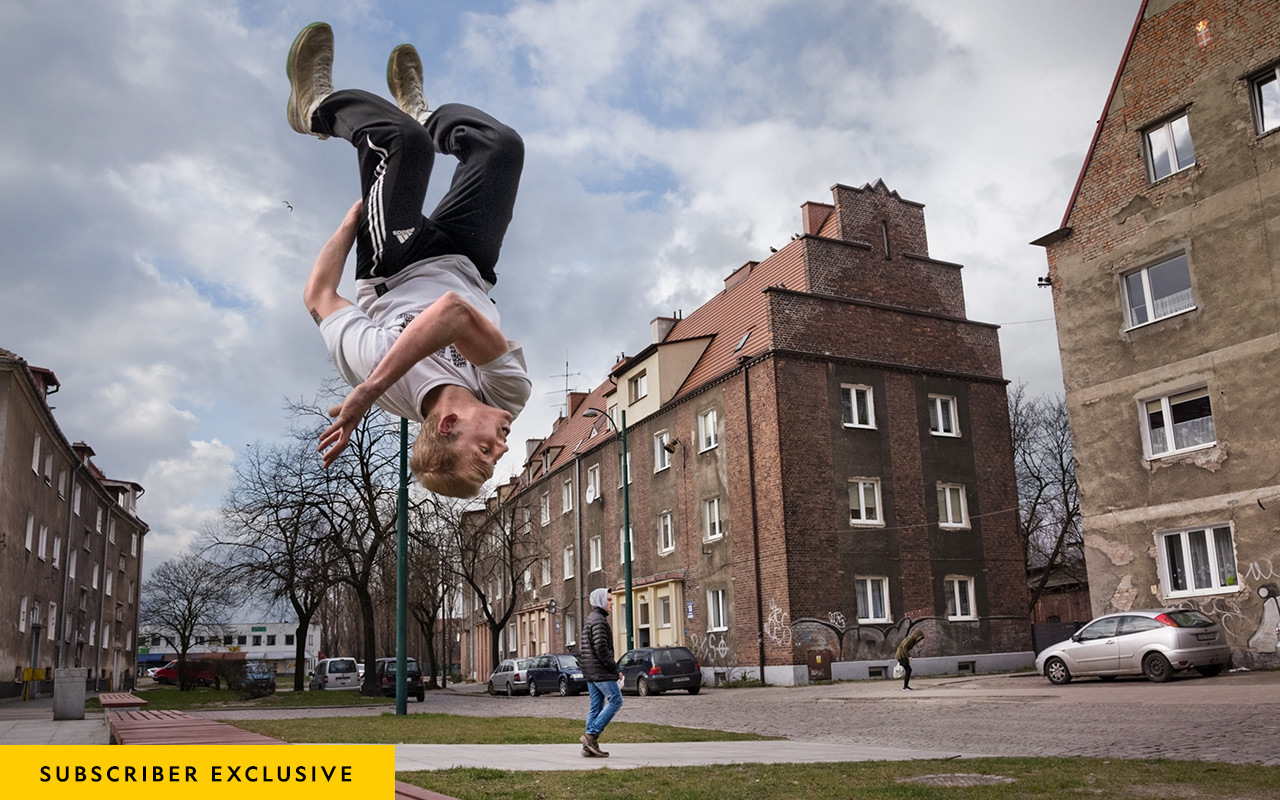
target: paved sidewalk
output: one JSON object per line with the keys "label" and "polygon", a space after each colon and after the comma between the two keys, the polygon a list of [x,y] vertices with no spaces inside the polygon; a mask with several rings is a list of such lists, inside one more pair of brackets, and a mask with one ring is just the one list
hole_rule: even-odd
{"label": "paved sidewalk", "polygon": [[88,712],[83,720],[53,720],[53,698],[39,698],[31,701],[17,701],[0,704],[0,745],[108,745],[110,740],[110,733],[104,715],[100,712]]}
{"label": "paved sidewalk", "polygon": [[581,756],[581,746],[576,744],[532,745],[396,745],[396,771],[437,770],[459,767],[479,767],[533,771],[558,770],[625,769],[650,766],[661,767],[745,763],[816,763],[881,760],[889,761],[946,759],[980,757],[976,754],[863,746],[823,742],[779,741],[734,741],[730,742],[602,743],[611,756],[607,758],[585,758]]}

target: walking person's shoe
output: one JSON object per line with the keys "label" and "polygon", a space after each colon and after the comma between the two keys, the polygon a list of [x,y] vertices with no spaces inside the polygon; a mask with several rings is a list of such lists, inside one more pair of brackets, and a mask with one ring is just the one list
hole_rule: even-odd
{"label": "walking person's shoe", "polygon": [[313,131],[311,122],[313,113],[321,101],[334,91],[331,74],[334,50],[334,39],[331,27],[325,22],[315,22],[303,28],[291,46],[286,65],[286,72],[292,88],[287,107],[287,117],[290,125],[295,131],[322,139],[327,139],[329,135]]}
{"label": "walking person's shoe", "polygon": [[589,752],[591,756],[598,757],[607,757],[610,755],[601,749],[598,744],[598,735],[584,734],[580,739],[584,747],[584,751]]}
{"label": "walking person's shoe", "polygon": [[911,687],[905,686],[904,686],[902,690],[905,691],[914,691]]}
{"label": "walking person's shoe", "polygon": [[423,68],[419,55],[412,44],[401,44],[392,51],[387,66],[387,78],[388,88],[400,109],[424,125],[431,113],[424,96],[423,83]]}

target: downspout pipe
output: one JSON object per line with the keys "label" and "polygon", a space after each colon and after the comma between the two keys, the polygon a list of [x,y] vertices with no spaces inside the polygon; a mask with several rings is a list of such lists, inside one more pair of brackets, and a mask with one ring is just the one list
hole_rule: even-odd
{"label": "downspout pipe", "polygon": [[749,367],[745,356],[741,361],[743,373],[745,418],[748,454],[748,476],[750,491],[751,522],[755,586],[759,652],[760,682],[767,685],[765,674],[766,655],[765,651],[764,620],[762,590],[762,573],[760,559],[760,547],[758,527],[758,515],[751,398],[750,389]]}

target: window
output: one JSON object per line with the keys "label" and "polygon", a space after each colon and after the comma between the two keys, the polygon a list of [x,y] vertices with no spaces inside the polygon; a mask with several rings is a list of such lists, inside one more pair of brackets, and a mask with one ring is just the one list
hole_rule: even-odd
{"label": "window", "polygon": [[720,517],[720,501],[718,497],[703,501],[704,533],[704,539],[711,540],[722,538],[723,534]]}
{"label": "window", "polygon": [[654,471],[655,473],[668,469],[671,463],[670,457],[671,453],[668,448],[671,447],[670,440],[670,435],[668,431],[662,431],[654,436]]}
{"label": "window", "polygon": [[720,589],[707,591],[709,631],[722,631],[728,629],[727,617],[726,590]]}
{"label": "window", "polygon": [[31,467],[33,472],[38,475],[40,468],[41,437],[36,435],[34,442]]}
{"label": "window", "polygon": [[532,587],[532,576],[531,567],[527,567],[524,571],[522,577],[524,590],[530,590]]}
{"label": "window", "polygon": [[48,530],[47,526],[42,524],[39,528],[38,550],[37,554],[40,560],[46,560],[47,556]]}
{"label": "window", "polygon": [[624,475],[627,484],[630,485],[632,481],[631,462],[631,451],[627,451],[624,462],[623,456],[619,453],[619,479],[618,488],[622,488]]}
{"label": "window", "polygon": [[1144,403],[1149,457],[1154,457],[1178,453],[1213,445],[1216,440],[1211,404],[1207,389],[1202,388],[1151,400]]}
{"label": "window", "polygon": [[73,547],[70,552],[70,558],[68,570],[68,575],[73,582],[77,577],[77,560],[78,552]]}
{"label": "window", "polygon": [[247,635],[242,634],[237,636],[237,644],[240,646],[247,646]]}
{"label": "window", "polygon": [[1195,159],[1187,115],[1184,113],[1145,132],[1148,163],[1151,180],[1156,181],[1194,165]]}
{"label": "window", "polygon": [[1224,524],[1211,527],[1157,534],[1157,557],[1164,596],[1171,597],[1232,592],[1239,588],[1231,525]]}
{"label": "window", "polygon": [[66,488],[67,474],[65,470],[61,470],[59,473],[58,486],[58,493],[60,498],[65,499],[66,495]]}
{"label": "window", "polygon": [[626,563],[627,554],[627,540],[629,537],[630,549],[630,555],[632,562],[636,561],[634,549],[635,541],[633,533],[630,529],[619,529],[620,563]]}
{"label": "window", "polygon": [[1280,128],[1280,80],[1277,79],[1280,74],[1280,68],[1271,68],[1264,74],[1254,79],[1251,88],[1254,104],[1256,120],[1259,133],[1264,133]]}
{"label": "window", "polygon": [[659,517],[657,522],[659,553],[668,553],[674,550],[674,540],[672,516],[670,512],[663,512]]}
{"label": "window", "polygon": [[845,427],[868,428],[875,428],[873,396],[871,387],[859,385],[843,385],[842,390],[842,420]]}
{"label": "window", "polygon": [[95,531],[101,534],[103,530],[104,508],[100,507],[97,510],[95,526]]}
{"label": "window", "polygon": [[565,613],[564,618],[564,638],[566,646],[576,644],[576,618],[574,614],[570,613]]}
{"label": "window", "polygon": [[74,484],[73,493],[73,512],[76,516],[80,516],[82,490],[80,484]]}
{"label": "window", "polygon": [[546,586],[551,583],[552,575],[551,561],[550,557],[545,557],[541,559],[541,585]]}
{"label": "window", "polygon": [[252,645],[259,648],[262,644],[262,638],[261,634],[256,634],[252,636]]}
{"label": "window", "polygon": [[602,569],[602,554],[601,537],[596,536],[589,539],[589,560],[591,573]]}
{"label": "window", "polygon": [[964,486],[957,484],[948,484],[938,483],[937,492],[939,515],[939,526],[951,528],[968,528],[969,524]]}
{"label": "window", "polygon": [[956,404],[954,396],[935,395],[930,393],[929,398],[930,430],[933,435],[958,437],[960,435],[956,413]]}
{"label": "window", "polygon": [[130,555],[136,558],[138,550],[138,534],[136,531],[131,533],[131,538]]}
{"label": "window", "polygon": [[628,380],[628,395],[629,403],[633,404],[647,396],[647,373],[642,371],[642,372]]}
{"label": "window", "polygon": [[573,545],[564,548],[563,555],[563,570],[564,579],[568,580],[574,577],[575,561],[575,553]]}
{"label": "window", "polygon": [[33,546],[35,529],[34,522],[34,515],[29,513],[26,529],[25,545],[27,552],[32,552]]}
{"label": "window", "polygon": [[880,484],[878,479],[849,479],[849,496],[850,524],[855,525],[882,525],[880,494]]}
{"label": "window", "polygon": [[944,592],[946,596],[946,615],[949,620],[969,620],[976,619],[973,579],[969,577],[949,576],[944,580]]}
{"label": "window", "polygon": [[671,597],[667,595],[658,596],[658,628],[672,628]]}
{"label": "window", "polygon": [[1128,326],[1132,328],[1195,308],[1186,255],[1182,254],[1165,261],[1124,275],[1123,282]]}
{"label": "window", "polygon": [[698,417],[698,430],[699,452],[703,452],[715,448],[718,443],[718,415],[715,408],[711,408],[700,413]]}
{"label": "window", "polygon": [[586,501],[589,504],[600,496],[601,476],[599,464],[594,464],[588,467],[587,474]]}
{"label": "window", "polygon": [[47,639],[53,641],[56,637],[57,611],[57,603],[50,601],[47,606],[46,629],[46,635]]}
{"label": "window", "polygon": [[295,634],[285,634],[284,638],[284,642],[285,646],[295,646]]}
{"label": "window", "polygon": [[97,624],[96,620],[91,620],[90,623],[88,643],[91,648],[96,645],[96,636]]}
{"label": "window", "polygon": [[869,577],[857,576],[855,580],[855,584],[858,618],[859,622],[890,622],[888,587],[888,578],[881,576]]}
{"label": "window", "polygon": [[47,485],[52,485],[53,457],[52,452],[45,456],[43,479]]}
{"label": "window", "polygon": [[571,479],[566,479],[562,485],[562,514],[568,514],[573,508],[573,485]]}
{"label": "window", "polygon": [[61,562],[61,536],[55,536],[53,541],[52,556],[52,566],[55,568],[60,568]]}
{"label": "window", "polygon": [[548,525],[550,521],[550,507],[549,492],[543,492],[540,497],[539,501],[540,505],[540,521],[543,526]]}
{"label": "window", "polygon": [[115,542],[115,538],[116,520],[113,518],[108,518],[107,533],[109,543],[114,544]]}
{"label": "window", "polygon": [[20,612],[18,628],[20,633],[25,633],[27,628],[28,606],[28,596],[22,596],[20,603]]}
{"label": "window", "polygon": [[276,645],[276,635],[266,635],[266,646],[270,647]]}

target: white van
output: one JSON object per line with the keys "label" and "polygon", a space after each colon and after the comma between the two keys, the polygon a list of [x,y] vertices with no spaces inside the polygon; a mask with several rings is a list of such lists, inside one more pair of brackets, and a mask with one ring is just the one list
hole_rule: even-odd
{"label": "white van", "polygon": [[354,658],[329,658],[318,662],[310,680],[309,689],[314,690],[358,690],[360,686],[360,681],[358,676],[357,663]]}

